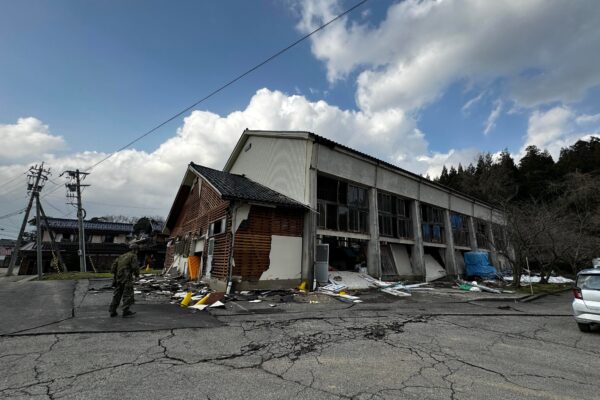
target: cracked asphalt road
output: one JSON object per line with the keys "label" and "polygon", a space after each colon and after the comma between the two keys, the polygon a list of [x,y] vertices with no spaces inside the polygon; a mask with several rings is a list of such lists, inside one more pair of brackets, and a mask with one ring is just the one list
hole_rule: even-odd
{"label": "cracked asphalt road", "polygon": [[[14,399],[79,399],[112,398],[143,399],[167,398],[205,399],[595,399],[600,392],[600,333],[581,334],[568,314],[570,298],[568,294],[543,298],[529,304],[486,302],[481,304],[445,303],[441,299],[410,306],[401,300],[380,305],[377,309],[347,308],[314,312],[306,309],[293,313],[219,315],[220,324],[191,328],[163,328],[138,332],[29,332],[0,337],[0,397]],[[446,314],[417,312],[426,308],[447,310]],[[482,311],[474,315],[473,306]]]}

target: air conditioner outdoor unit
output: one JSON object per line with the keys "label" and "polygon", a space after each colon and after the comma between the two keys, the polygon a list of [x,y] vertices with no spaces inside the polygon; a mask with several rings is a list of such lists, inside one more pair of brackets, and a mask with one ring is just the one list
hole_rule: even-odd
{"label": "air conditioner outdoor unit", "polygon": [[318,284],[322,284],[324,285],[328,283],[328,274],[329,258],[329,244],[319,244],[316,246],[315,261],[315,278]]}

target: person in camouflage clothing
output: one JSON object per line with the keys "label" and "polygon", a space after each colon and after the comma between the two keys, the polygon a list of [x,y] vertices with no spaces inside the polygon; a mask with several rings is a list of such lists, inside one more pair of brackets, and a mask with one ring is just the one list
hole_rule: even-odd
{"label": "person in camouflage clothing", "polygon": [[134,280],[133,276],[139,277],[139,267],[137,255],[139,247],[136,243],[130,246],[130,251],[120,256],[113,262],[111,270],[113,274],[113,288],[114,286],[113,298],[109,310],[111,318],[117,316],[117,308],[122,299],[123,317],[131,316],[136,313],[130,310],[130,306],[134,304]]}

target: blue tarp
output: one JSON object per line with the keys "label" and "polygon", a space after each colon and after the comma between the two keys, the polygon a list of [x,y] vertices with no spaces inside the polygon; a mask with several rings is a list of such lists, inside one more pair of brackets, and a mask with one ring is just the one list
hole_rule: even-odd
{"label": "blue tarp", "polygon": [[465,270],[465,275],[469,277],[472,276],[476,276],[484,278],[489,278],[496,277],[497,273],[496,268],[490,264],[488,253],[479,251],[472,252],[467,252],[464,254]]}

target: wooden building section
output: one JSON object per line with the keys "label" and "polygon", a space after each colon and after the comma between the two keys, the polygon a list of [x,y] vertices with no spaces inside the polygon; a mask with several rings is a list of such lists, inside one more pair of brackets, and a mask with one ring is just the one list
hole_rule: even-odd
{"label": "wooden building section", "polygon": [[301,237],[303,226],[303,212],[299,210],[276,209],[263,207],[253,206],[250,211],[248,219],[241,224],[235,234],[235,246],[234,255],[235,265],[232,275],[241,276],[243,280],[258,281],[270,265],[270,257],[273,235]]}
{"label": "wooden building section", "polygon": [[[294,246],[280,238],[293,237],[301,242],[305,209],[303,205],[242,176],[226,173],[191,163],[188,169],[175,199],[165,226],[165,233],[169,234],[170,240],[164,267],[176,266],[181,272],[185,272],[185,263],[190,255],[198,256],[201,260],[201,275],[207,280],[225,283],[234,277],[243,281],[258,282],[266,271],[270,270],[269,279],[278,280],[278,271],[284,269],[279,262],[279,270],[270,269],[273,254],[284,252],[286,246]],[[273,236],[276,240],[281,248],[273,248]],[[298,266],[300,262],[301,254],[298,254]],[[296,273],[300,279],[300,267]],[[237,225],[232,226],[237,217]]]}

